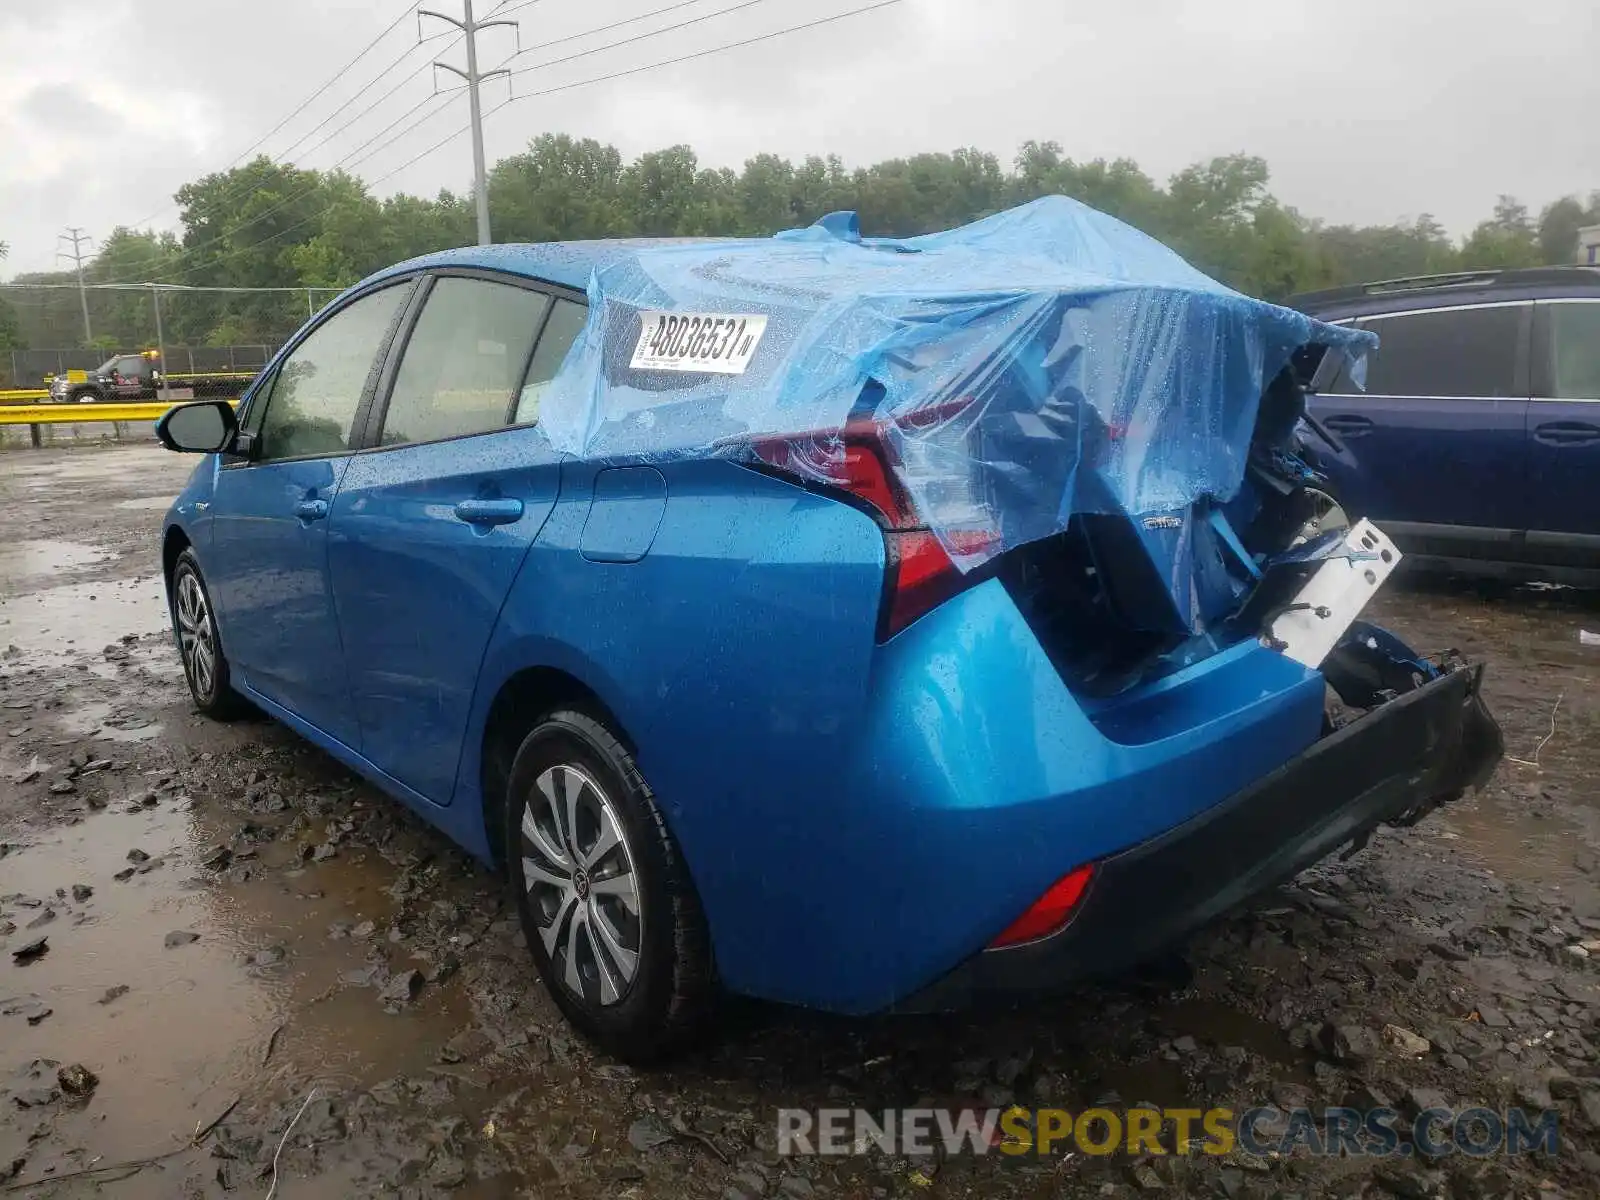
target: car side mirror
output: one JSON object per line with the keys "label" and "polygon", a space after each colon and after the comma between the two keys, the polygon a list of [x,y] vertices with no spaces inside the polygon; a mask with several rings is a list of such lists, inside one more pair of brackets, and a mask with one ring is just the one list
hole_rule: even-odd
{"label": "car side mirror", "polygon": [[237,432],[237,417],[231,404],[225,400],[212,400],[179,405],[171,409],[156,423],[156,434],[162,445],[170,450],[194,453],[210,453],[223,451],[231,445]]}

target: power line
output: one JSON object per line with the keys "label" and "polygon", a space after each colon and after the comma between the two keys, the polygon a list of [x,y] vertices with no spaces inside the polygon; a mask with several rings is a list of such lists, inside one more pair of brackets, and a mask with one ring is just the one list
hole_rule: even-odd
{"label": "power line", "polygon": [[[654,37],[761,4],[768,0],[743,0],[743,2],[610,43],[566,56],[515,69],[510,74],[522,74],[571,61]],[[704,1],[700,0],[681,0],[674,4],[584,32],[529,47],[522,54],[590,36]]]}
{"label": "power line", "polygon": [[349,61],[276,125],[248,148],[229,163],[230,168],[246,158],[288,124],[321,96],[351,69],[385,37],[397,27],[412,13],[412,4],[409,0],[405,6],[390,24]]}
{"label": "power line", "polygon": [[[625,70],[559,85],[538,91],[508,98],[484,113],[485,118],[518,101],[553,94],[689,61],[767,41],[899,4],[904,0],[878,0],[878,2],[764,34]],[[464,125],[385,174],[369,182],[369,186],[376,186],[438,150],[469,129]]]}
{"label": "power line", "polygon": [[[706,3],[706,0],[678,0],[678,2],[659,8],[615,21],[608,24],[522,48],[505,61],[510,62],[525,54],[582,39],[630,24],[698,4]],[[681,25],[675,25],[641,36],[646,37],[684,27]],[[720,13],[711,13],[696,20],[702,20]],[[595,48],[595,52],[610,48],[609,46]],[[536,3],[540,0],[529,0],[529,3]],[[722,12],[736,11],[733,9],[727,9]],[[612,45],[627,44],[623,42]]]}
{"label": "power line", "polygon": [[[458,91],[433,94],[392,122],[367,142],[338,162],[336,166],[353,168],[371,159],[417,127],[456,102],[462,92]],[[400,132],[359,157],[352,157],[387,133],[403,120],[425,105],[447,96],[446,103],[420,119],[405,126]]]}
{"label": "power line", "polygon": [[[447,102],[408,125],[397,134],[360,158],[355,156],[426,105],[442,97],[436,93],[425,98],[337,162],[329,170],[348,164],[354,166],[367,160],[450,106],[460,94],[453,95]],[[272,206],[251,218],[193,246],[181,248],[178,253],[180,259],[192,256],[197,252],[229,240],[235,235],[292,206],[318,190],[318,185],[314,185]],[[213,256],[210,263],[189,267],[178,266],[176,274],[180,277],[192,271],[273,241],[336,208],[337,204],[247,246]],[[157,277],[156,281],[175,277],[169,274]]]}
{"label": "power line", "polygon": [[[152,282],[113,283],[86,284],[87,290],[101,290],[131,292],[142,292],[154,289],[166,292],[256,292],[293,293],[339,291],[343,288],[317,285],[281,286],[225,286],[168,284]],[[8,282],[0,284],[0,289],[35,290],[76,290],[76,284],[21,283]]]}
{"label": "power line", "polygon": [[[307,131],[274,157],[272,161],[281,163],[291,157],[291,153],[312,135],[343,114],[345,110],[418,49],[447,34],[441,33],[421,40],[408,48],[353,95],[345,99],[341,107]],[[423,64],[405,77],[376,101],[299,155],[304,158],[349,128],[389,98],[409,81],[428,68],[428,64]]]}
{"label": "power line", "polygon": [[[504,100],[487,111],[484,119],[518,101],[557,93],[696,59],[774,39],[899,4],[904,0],[879,0],[877,2],[819,19],[669,59],[601,76],[560,85]],[[469,126],[462,126],[386,173],[368,182],[369,186],[377,186],[430,155],[467,131]],[[323,215],[334,207],[330,206]]]}
{"label": "power line", "polygon": [[[725,15],[766,2],[766,0],[742,0],[742,2],[734,5],[640,34],[601,46],[593,47],[556,59],[519,69],[507,74],[524,73],[550,66],[574,61],[592,55],[602,53],[621,46],[631,44],[693,25],[716,17]],[[370,138],[334,164],[329,170],[340,167],[346,166],[352,169],[369,160],[392,145],[422,122],[422,120],[409,125],[394,137],[390,138],[364,154],[359,153],[383,137],[403,121],[436,97],[428,97],[408,110]],[[228,240],[234,235],[296,203],[318,189],[314,186],[256,215],[249,220],[199,244],[183,248],[180,253],[184,258],[198,251]],[[629,18],[618,21],[577,34],[571,35],[532,46],[518,53],[524,53],[557,45],[600,33],[655,16],[687,7],[693,3],[703,2],[703,0],[679,0],[679,2]],[[242,182],[236,192],[231,195],[226,190],[219,198],[224,204],[236,198],[249,190],[251,185],[247,182]],[[502,103],[489,110],[490,113],[497,111],[506,103]],[[300,222],[289,229],[297,228],[307,222]],[[548,91],[533,93],[533,95],[540,95],[549,94]],[[839,18],[825,18],[822,23]],[[434,114],[429,114],[423,121],[430,119]],[[452,135],[446,141],[458,135],[460,131]],[[274,236],[281,236],[287,229]],[[739,45],[750,44],[747,42],[735,44]],[[187,272],[180,268],[180,273]],[[612,75],[601,78],[612,78]],[[537,0],[529,0],[530,4]],[[324,144],[328,138],[318,145]],[[392,94],[397,88],[387,94]],[[487,118],[487,113],[482,116]],[[565,90],[559,88],[553,90]],[[810,26],[799,26],[805,28]],[[779,36],[775,34],[768,36]],[[681,60],[670,60],[674,62]],[[475,185],[475,187],[486,185]],[[851,15],[847,13],[842,15]],[[480,236],[482,231],[480,227]]]}
{"label": "power line", "polygon": [[[428,64],[423,64],[401,80],[371,104],[339,126],[309,148],[299,153],[303,159],[334,140],[380,106],[420,73],[428,68]],[[346,106],[357,99],[420,47],[446,34],[425,38],[408,48],[351,97],[344,102]],[[336,110],[271,159],[274,163],[283,165],[297,145],[344,113],[342,108]],[[237,200],[257,187],[254,179],[234,180],[232,186],[223,188],[216,199],[226,204]],[[390,124],[378,136],[394,126]]]}
{"label": "power line", "polygon": [[[878,2],[738,41],[636,67],[515,96],[497,106],[492,112],[518,101],[540,97],[633,75],[667,66],[675,65],[731,50],[741,48],[900,4],[904,0],[878,0]],[[544,63],[517,70],[514,74],[538,69],[552,63]],[[627,42],[618,42],[596,49],[609,49]],[[748,0],[738,8],[761,0]],[[656,32],[667,32],[675,26]],[[553,60],[563,62],[571,59]]]}
{"label": "power line", "polygon": [[[654,30],[601,46],[590,48],[558,59],[524,68],[512,73],[523,73],[548,66],[569,62],[680,29],[710,19],[766,2],[766,0],[743,0],[743,2]],[[337,162],[329,170],[346,165],[352,169],[376,156],[424,121],[430,119],[435,112],[408,126],[395,136],[383,142],[364,154],[359,153],[377,141],[424,105],[436,97],[428,97],[414,106]],[[314,186],[254,216],[249,220],[197,245],[183,248],[179,255],[186,257],[198,251],[228,240],[234,235],[296,203],[318,189]],[[549,47],[599,33],[654,16],[686,7],[691,3],[702,2],[704,0],[681,0],[677,3],[633,17],[573,35],[528,47],[526,52]],[[232,196],[225,191],[220,199],[225,203],[250,189],[248,184],[241,184],[240,190]],[[288,228],[293,230],[308,222],[303,220]],[[505,105],[503,101],[489,112],[495,112]],[[446,138],[446,143],[462,131],[458,131]],[[285,229],[272,237],[278,237],[289,231]],[[433,149],[445,144],[442,142],[425,153],[431,153]],[[187,272],[180,267],[180,274]],[[249,248],[240,248],[236,253]],[[549,94],[541,92],[534,95]],[[224,254],[216,257],[228,257]]]}
{"label": "power line", "polygon": [[543,1],[541,0],[525,0],[508,8],[504,0],[487,15],[493,17],[498,17],[527,8]]}
{"label": "power line", "polygon": [[[406,5],[393,21],[368,43],[351,59],[313,92],[285,117],[227,164],[223,171],[230,170],[252,154],[310,106],[372,50],[412,13],[412,2],[408,0]],[[149,215],[129,224],[128,228],[137,228],[174,209],[179,206],[168,204]]]}
{"label": "power line", "polygon": [[[509,98],[490,108],[483,116],[485,120],[507,106],[519,101],[555,94],[687,62],[769,41],[795,33],[831,24],[857,16],[897,5],[904,0],[877,0],[877,2],[860,6],[806,22],[663,60],[551,87]],[[470,124],[458,128],[384,174],[366,182],[368,187],[375,187],[437,151],[470,129]],[[260,246],[276,240],[334,211],[339,205],[335,203],[256,243],[216,256],[213,262],[255,249]],[[370,159],[421,124],[444,111],[448,103],[408,126],[393,138],[376,147],[365,155],[350,162],[356,153],[372,143],[383,131],[348,155],[335,166],[349,162],[353,166]],[[294,197],[207,243],[183,250],[184,255],[223,240],[310,194],[314,188]],[[613,46],[595,48],[594,54]],[[180,275],[197,268],[179,270]],[[759,0],[748,0],[744,6]],[[671,31],[665,28],[656,33]],[[418,105],[407,113],[415,112]],[[404,116],[391,124],[391,128]],[[538,69],[532,66],[524,70]]]}
{"label": "power line", "polygon": [[[294,156],[302,160],[336,139],[382,105],[419,74],[429,69],[432,63],[424,63],[403,78],[365,108],[337,127],[311,146]],[[345,101],[346,106],[362,95],[413,52],[447,33],[443,33],[421,40],[409,48],[354,95]],[[293,166],[298,164],[285,161],[298,145],[342,113],[342,108],[324,119],[273,158],[275,164]],[[256,186],[253,180],[236,181],[232,189],[224,188],[218,198],[227,204],[250,192]],[[439,93],[434,92],[374,135],[365,145],[386,133],[401,121]],[[461,42],[463,37],[459,36],[443,49],[448,51]]]}

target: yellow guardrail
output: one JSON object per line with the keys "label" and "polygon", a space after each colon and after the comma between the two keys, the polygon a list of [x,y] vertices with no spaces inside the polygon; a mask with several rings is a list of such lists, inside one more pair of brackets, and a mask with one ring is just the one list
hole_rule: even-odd
{"label": "yellow guardrail", "polygon": [[[136,421],[155,422],[179,402],[155,402],[60,404],[22,404],[0,407],[0,425],[18,425]],[[237,404],[237,400],[230,399],[228,403]]]}
{"label": "yellow guardrail", "polygon": [[44,399],[49,396],[49,392],[41,389],[34,389],[30,390],[0,390],[0,404],[22,403]]}

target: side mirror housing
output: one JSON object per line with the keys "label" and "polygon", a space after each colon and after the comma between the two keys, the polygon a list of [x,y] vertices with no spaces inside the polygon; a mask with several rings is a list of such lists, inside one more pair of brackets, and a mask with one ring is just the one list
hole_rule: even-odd
{"label": "side mirror housing", "polygon": [[156,424],[156,434],[162,445],[173,451],[193,453],[212,453],[224,451],[233,443],[238,430],[237,417],[231,404],[225,400],[210,400],[179,405],[170,409]]}

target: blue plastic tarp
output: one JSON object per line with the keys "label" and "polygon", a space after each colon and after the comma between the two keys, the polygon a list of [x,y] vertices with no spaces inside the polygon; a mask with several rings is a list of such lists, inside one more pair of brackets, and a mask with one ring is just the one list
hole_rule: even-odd
{"label": "blue plastic tarp", "polygon": [[1325,344],[1360,361],[1376,338],[1237,293],[1204,275],[1157,241],[1076,201],[1052,196],[948,232],[898,240],[860,238],[850,213],[768,239],[694,242],[634,248],[590,275],[588,324],[541,403],[540,423],[557,449],[580,456],[669,459],[750,454],[752,439],[819,431],[808,447],[819,478],[827,478],[840,431],[851,420],[876,423],[900,483],[963,571],[1016,546],[1060,532],[1075,512],[1121,512],[1133,515],[1178,511],[1205,496],[1226,502],[1241,487],[1262,391],[1302,345]]}

